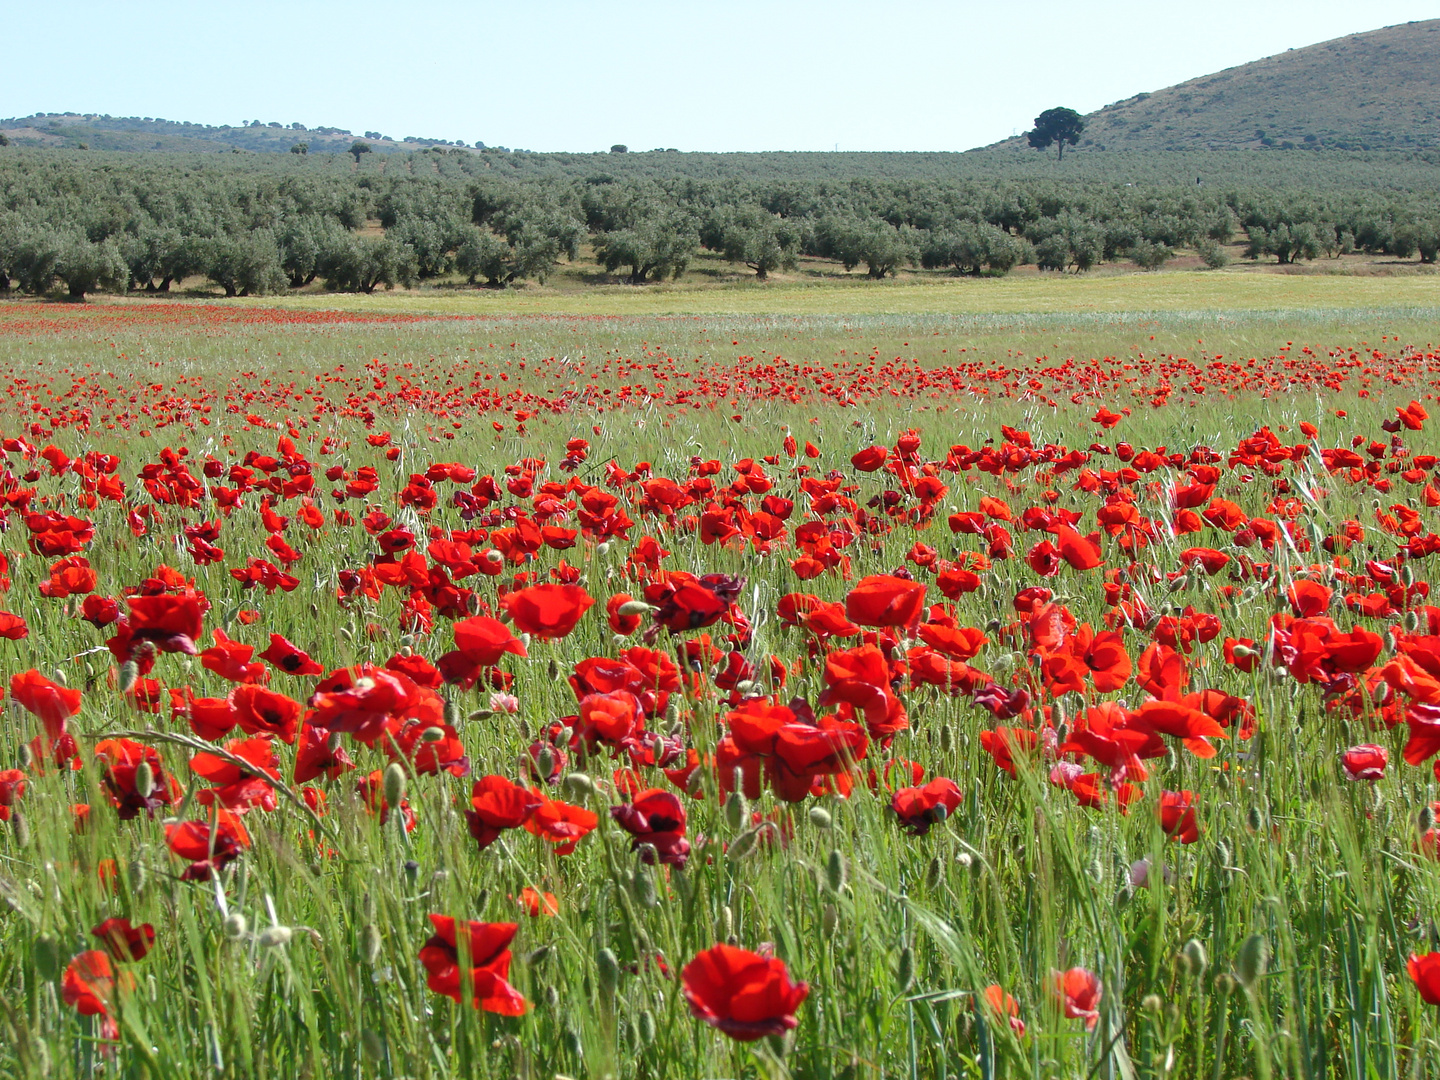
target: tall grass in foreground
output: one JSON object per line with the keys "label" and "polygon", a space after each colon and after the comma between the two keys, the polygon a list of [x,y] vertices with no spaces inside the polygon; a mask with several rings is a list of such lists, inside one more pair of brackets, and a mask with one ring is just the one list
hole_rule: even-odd
{"label": "tall grass in foreground", "polygon": [[[1272,674],[1239,675],[1219,662],[1217,641],[1195,679],[1249,699],[1258,714],[1254,739],[1221,741],[1209,762],[1180,751],[1160,761],[1132,813],[1081,808],[1037,768],[1006,777],[979,745],[993,718],[967,700],[924,688],[904,694],[912,726],[861,768],[903,758],[960,784],[962,806],[924,837],[907,837],[869,790],[787,806],[768,794],[745,808],[776,827],[727,814],[709,777],[703,798],[687,801],[695,852],[683,873],[643,866],[606,819],[608,757],[573,764],[600,783],[601,826],[567,858],[518,829],[480,853],[464,828],[471,779],[410,776],[406,791],[419,823],[413,834],[380,822],[351,794],[356,776],[384,766],[384,755],[355,748],[360,770],[329,785],[329,811],[318,824],[288,805],[246,818],[255,843],[216,883],[181,882],[158,820],[116,821],[92,770],[32,776],[0,843],[0,1074],[63,1077],[780,1077],[1420,1078],[1440,1073],[1435,1017],[1403,972],[1406,955],[1435,947],[1440,868],[1418,845],[1422,817],[1436,796],[1432,772],[1399,764],[1403,738],[1324,709],[1318,691]],[[430,639],[401,637],[393,594],[370,608],[335,605],[336,572],[362,563],[373,548],[361,530],[327,527],[305,540],[299,590],[267,596],[242,590],[225,568],[265,549],[253,507],[226,522],[227,565],[194,567],[160,527],[133,538],[119,508],[102,503],[91,558],[111,594],[169,562],[193,577],[214,603],[206,622],[255,645],[281,632],[329,668],[385,659],[407,644],[432,657],[450,647],[443,622]],[[684,476],[692,452],[729,459],[777,453],[782,422],[825,448],[820,465],[841,467],[858,445],[919,425],[932,455],[951,442],[980,443],[1008,422],[1079,447],[1094,437],[1084,414],[1015,406],[940,416],[889,408],[821,412],[765,406],[738,425],[718,417],[623,413],[601,418],[594,459],[652,460],[657,475]],[[15,528],[2,541],[13,562],[8,606],[30,620],[30,638],[0,645],[4,676],[32,667],[85,691],[82,747],[116,731],[185,734],[168,716],[139,716],[112,687],[101,635],[35,592],[50,561],[23,555]],[[753,950],[767,943],[812,990],[790,1037],[740,1046],[691,1019],[676,976],[695,953],[727,938]],[[475,774],[517,775],[517,757],[542,726],[576,708],[564,675],[579,659],[619,649],[595,611],[562,643],[532,643],[529,660],[510,660],[520,712],[490,713],[487,692],[452,693]],[[520,1020],[478,1014],[428,991],[417,956],[433,913],[521,924],[511,979],[535,1008]],[[1320,422],[1323,439],[1375,432],[1389,402],[1343,402],[1353,416],[1341,426],[1313,400],[1228,403],[1137,414],[1122,432],[1135,445],[1207,443],[1222,453],[1261,423]],[[783,556],[743,553],[665,534],[671,568],[745,575],[742,605],[757,625],[752,656],[795,659],[805,642],[773,617],[778,597],[796,589],[839,601],[847,585],[833,576],[798,583]],[[70,955],[95,946],[88,929],[112,914],[155,925],[157,944],[120,993],[118,1046],[60,1000],[59,975]],[[430,460],[459,460],[496,473],[523,454],[550,457],[593,418],[567,417],[498,439],[477,426],[444,443],[392,422],[406,456],[388,466],[351,425],[345,463],[380,465],[387,495]],[[1222,602],[1207,579],[1153,599],[1215,612],[1229,635],[1263,638],[1273,603],[1257,593]],[[1011,621],[1014,592],[1037,581],[1020,558],[1001,563],[958,607],[961,626]],[[893,570],[917,537],[947,553],[965,546],[938,523],[923,535],[906,530],[850,548],[855,577]],[[1074,965],[1094,970],[1105,986],[1095,1030],[1061,1016],[1052,976]],[[596,598],[624,590],[624,547],[586,547],[565,554]],[[1195,791],[1201,839],[1184,846],[1165,837],[1153,809],[1161,789]],[[1105,611],[1096,576],[1064,570],[1049,583],[1078,619],[1099,626]],[[702,755],[715,747],[722,710],[713,691],[678,702],[677,715]],[[1393,767],[1374,785],[1345,780],[1338,752],[1365,740],[1389,745]],[[162,656],[154,673],[164,684],[222,696],[228,685],[182,656]],[[168,437],[102,436],[64,449],[120,452],[131,475]],[[947,502],[967,510],[986,492],[1028,506],[1040,485],[1013,494],[974,473],[955,477]],[[0,728],[0,764],[19,764],[36,724],[13,704]],[[1370,509],[1360,492],[1326,481],[1316,520],[1360,517]],[[274,435],[226,425],[191,450],[273,450]],[[975,999],[991,983],[1017,998],[1023,1038]],[[997,676],[1026,659],[993,635],[974,665]],[[1268,495],[1226,476],[1218,493],[1259,514]],[[193,793],[185,746],[146,734]],[[556,895],[557,914],[528,917],[517,901],[526,887]],[[1144,552],[1161,570],[1175,570],[1180,542]],[[820,687],[813,670],[783,691],[813,701]],[[274,687],[303,698],[310,681],[276,676]],[[1063,488],[1059,505],[1090,512],[1089,498]],[[256,354],[292,347],[286,334],[256,341]],[[74,803],[95,807],[84,832],[72,827]],[[1302,562],[1277,548],[1282,581]],[[882,489],[876,478],[859,479],[861,502]],[[530,568],[545,574],[560,556],[546,551]],[[239,623],[242,608],[261,612],[253,628]],[[432,519],[457,528],[453,509]],[[203,815],[191,800],[175,816]]]}

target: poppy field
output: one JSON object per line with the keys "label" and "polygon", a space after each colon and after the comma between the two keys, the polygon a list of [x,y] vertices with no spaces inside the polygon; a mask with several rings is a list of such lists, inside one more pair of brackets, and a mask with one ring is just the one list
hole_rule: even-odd
{"label": "poppy field", "polygon": [[1067,1077],[1426,1077],[1440,1070],[1440,823],[1440,603],[1428,582],[1440,544],[1440,353],[1421,314],[1197,324],[1189,315],[971,322],[934,316],[465,317],[159,302],[0,305],[0,1074],[29,1077]]}

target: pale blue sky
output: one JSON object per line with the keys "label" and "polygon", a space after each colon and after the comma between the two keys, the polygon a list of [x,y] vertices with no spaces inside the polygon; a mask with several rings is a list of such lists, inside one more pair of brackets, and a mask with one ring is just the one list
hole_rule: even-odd
{"label": "pale blue sky", "polygon": [[1202,2],[1043,0],[865,0],[732,0],[728,2],[535,0],[512,2],[249,0],[241,4],[125,5],[78,0],[64,4],[23,4],[5,2],[0,116],[70,110],[234,125],[252,119],[450,139],[537,150],[599,150],[621,141],[634,149],[739,150],[957,150],[985,144],[1024,129],[1039,111],[1061,103],[1085,112],[1116,100],[1291,48],[1390,24],[1440,16],[1440,2],[1403,0],[1206,0]]}

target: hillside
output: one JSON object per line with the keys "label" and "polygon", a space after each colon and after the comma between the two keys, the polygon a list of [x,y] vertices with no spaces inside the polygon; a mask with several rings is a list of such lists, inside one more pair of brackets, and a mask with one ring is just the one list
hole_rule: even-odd
{"label": "hillside", "polygon": [[1253,149],[1294,146],[1357,150],[1440,148],[1440,19],[1397,25],[1299,48],[1116,103],[1090,114],[1080,148],[1094,150]]}
{"label": "hillside", "polygon": [[286,153],[299,143],[312,152],[345,152],[358,137],[369,144],[375,153],[400,152],[436,146],[464,146],[463,142],[411,137],[392,139],[375,132],[357,133],[334,127],[306,128],[298,124],[262,123],[258,121],[235,126],[216,126],[145,117],[118,117],[96,114],[52,113],[0,120],[0,130],[15,146],[131,151],[214,152],[233,150]]}

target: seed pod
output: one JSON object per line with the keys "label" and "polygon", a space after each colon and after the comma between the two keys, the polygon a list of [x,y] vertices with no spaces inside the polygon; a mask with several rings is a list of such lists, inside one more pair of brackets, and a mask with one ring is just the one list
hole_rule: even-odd
{"label": "seed pod", "polygon": [[155,784],[154,770],[148,761],[142,760],[136,769],[134,776],[134,785],[136,793],[143,799],[148,799],[154,790]]}
{"label": "seed pod", "polygon": [[913,985],[915,976],[914,967],[914,955],[911,947],[907,946],[901,950],[897,963],[896,980],[897,993],[903,995],[909,992]]}
{"label": "seed pod", "polygon": [[1187,940],[1182,948],[1182,955],[1186,958],[1191,973],[1198,979],[1203,977],[1208,967],[1208,957],[1203,944],[1198,939],[1192,938]]}
{"label": "seed pod", "polygon": [[847,873],[846,861],[842,853],[837,849],[832,849],[828,856],[825,869],[826,885],[830,892],[838,895],[845,888]]}
{"label": "seed pod", "polygon": [[222,924],[223,933],[227,940],[238,941],[246,937],[248,930],[248,922],[243,913],[236,911],[227,915]]}
{"label": "seed pod", "polygon": [[823,830],[830,830],[833,826],[833,819],[829,811],[818,805],[810,808],[807,815],[810,822],[814,827]]}
{"label": "seed pod", "polygon": [[43,980],[52,981],[58,978],[64,966],[64,961],[61,946],[57,939],[47,934],[41,934],[34,939],[32,946],[32,954],[36,971]]}
{"label": "seed pod", "polygon": [[641,1011],[638,1017],[636,1026],[640,1042],[644,1046],[653,1045],[656,1037],[656,1021],[654,1015],[648,1008]]}
{"label": "seed pod", "polygon": [[381,954],[383,943],[380,931],[374,923],[367,923],[361,928],[360,943],[360,954],[367,965],[373,966]]}
{"label": "seed pod", "polygon": [[1247,991],[1252,990],[1255,984],[1266,972],[1269,960],[1269,947],[1267,939],[1263,935],[1256,934],[1248,937],[1242,945],[1236,959],[1234,976]]}
{"label": "seed pod", "polygon": [[293,937],[293,931],[289,926],[273,925],[262,931],[257,937],[257,943],[263,948],[273,948],[289,944]]}
{"label": "seed pod", "polygon": [[384,771],[382,784],[384,801],[391,809],[399,809],[405,797],[407,779],[405,771],[399,762],[391,762]]}
{"label": "seed pod", "polygon": [[619,984],[620,970],[616,955],[610,948],[603,948],[597,953],[596,960],[598,984],[602,994],[607,999],[613,997]]}

